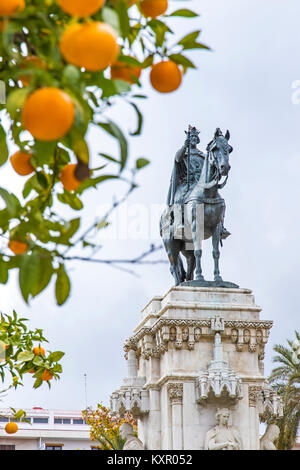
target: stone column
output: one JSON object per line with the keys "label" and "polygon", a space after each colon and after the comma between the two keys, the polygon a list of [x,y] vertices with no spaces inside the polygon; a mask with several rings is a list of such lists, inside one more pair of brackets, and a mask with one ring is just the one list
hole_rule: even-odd
{"label": "stone column", "polygon": [[128,352],[127,366],[128,370],[128,378],[133,378],[137,377],[137,363],[136,354],[134,350],[130,349]]}
{"label": "stone column", "polygon": [[171,405],[172,421],[172,450],[183,450],[183,428],[182,409],[183,387],[183,383],[168,383],[168,389],[169,397]]}
{"label": "stone column", "polygon": [[149,412],[148,425],[150,431],[148,437],[148,444],[150,449],[159,450],[161,449],[161,420],[160,397],[160,388],[151,388],[149,391]]}
{"label": "stone column", "polygon": [[256,385],[257,386],[249,386],[248,390],[249,408],[250,433],[250,450],[259,450],[259,418],[257,408],[257,396],[261,389],[261,387]]}

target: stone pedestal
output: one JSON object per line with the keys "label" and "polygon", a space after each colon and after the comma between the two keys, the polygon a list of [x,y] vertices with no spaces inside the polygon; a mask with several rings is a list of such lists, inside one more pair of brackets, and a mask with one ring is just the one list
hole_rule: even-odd
{"label": "stone pedestal", "polygon": [[111,395],[111,407],[114,412],[124,413],[128,411],[137,416],[139,437],[144,443],[146,449],[181,450],[204,449],[207,434],[216,424],[215,418],[218,408],[230,409],[230,425],[240,435],[243,449],[259,450],[259,419],[269,414],[281,414],[281,404],[278,398],[266,383],[263,367],[264,351],[273,322],[260,320],[261,308],[256,305],[251,291],[247,289],[200,287],[173,287],[165,296],[152,299],[142,311],[140,322],[133,334],[124,344],[128,362],[128,375],[120,389]]}

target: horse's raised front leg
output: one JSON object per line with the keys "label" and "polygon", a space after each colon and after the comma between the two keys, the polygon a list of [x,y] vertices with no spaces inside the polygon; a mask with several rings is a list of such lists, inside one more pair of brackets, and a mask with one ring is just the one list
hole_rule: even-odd
{"label": "horse's raised front leg", "polygon": [[220,251],[219,249],[221,236],[222,228],[222,223],[219,223],[216,227],[215,231],[213,232],[212,239],[213,252],[212,252],[214,260],[214,277],[215,281],[222,281],[222,278],[220,274],[219,265]]}

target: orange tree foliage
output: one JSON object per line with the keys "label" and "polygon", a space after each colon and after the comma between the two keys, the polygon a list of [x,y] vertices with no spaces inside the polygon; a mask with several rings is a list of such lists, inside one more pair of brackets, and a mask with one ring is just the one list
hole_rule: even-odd
{"label": "orange tree foliage", "polygon": [[[10,0],[0,0],[0,79],[6,86],[6,103],[0,106],[0,167],[8,161],[11,146],[24,155],[24,162],[13,160],[15,172],[22,175],[24,164],[31,174],[19,177],[24,179],[23,193],[17,196],[9,181],[3,181],[0,190],[1,207],[0,214],[1,245],[0,250],[0,283],[7,283],[10,270],[15,269],[19,271],[19,283],[23,298],[27,302],[45,289],[54,277],[57,304],[62,305],[69,297],[71,284],[65,264],[72,258],[69,251],[76,246],[83,251],[86,259],[96,247],[80,233],[84,203],[82,199],[85,192],[111,181],[126,181],[133,190],[136,185],[131,176],[150,162],[144,157],[138,158],[132,167],[128,169],[128,135],[141,135],[143,119],[138,103],[146,97],[141,92],[140,71],[142,77],[146,70],[162,61],[171,61],[176,67],[168,67],[169,77],[164,73],[154,81],[165,93],[170,80],[180,86],[181,79],[174,80],[173,74],[183,74],[195,65],[184,55],[186,50],[209,49],[197,40],[201,31],[192,32],[175,41],[172,26],[173,17],[194,18],[199,15],[188,9],[174,9],[172,0],[170,0],[167,12],[163,7],[161,16],[156,16],[155,2],[117,0],[72,2],[52,0],[21,0],[15,3]],[[122,100],[136,111],[138,125],[134,132],[126,132],[106,116],[106,110]],[[119,155],[105,154],[101,148],[101,132],[106,133],[119,144]],[[92,151],[98,158],[92,161],[86,135],[91,126],[99,130],[99,146]],[[23,253],[17,253],[8,246],[11,241],[16,242],[24,248]],[[110,66],[124,64],[123,70],[118,70],[116,79],[112,78]],[[78,215],[65,219],[65,206]],[[95,223],[95,229],[99,230],[108,224]],[[16,3],[20,8],[10,7]],[[72,16],[75,11],[79,16]]]}
{"label": "orange tree foliage", "polygon": [[[48,342],[43,333],[43,330],[39,329],[32,330],[28,329],[26,318],[19,318],[15,311],[12,315],[0,313],[0,376],[3,383],[5,379],[8,388],[15,387],[22,385],[23,374],[31,374],[34,381],[33,387],[37,388],[41,386],[43,382],[47,382],[48,386],[51,387],[50,380],[46,381],[42,379],[43,375],[47,371],[52,375],[54,379],[59,379],[63,368],[59,362],[65,354],[60,351],[46,351],[40,347],[41,344]],[[9,385],[9,376],[12,382]]]}
{"label": "orange tree foliage", "polygon": [[96,410],[87,409],[82,412],[83,417],[88,425],[90,425],[90,434],[91,440],[100,442],[100,446],[106,443],[111,447],[109,442],[115,442],[116,438],[120,438],[119,431],[121,425],[125,423],[129,423],[133,425],[134,430],[137,431],[137,422],[131,415],[127,413],[122,417],[112,414],[109,409],[99,403]]}

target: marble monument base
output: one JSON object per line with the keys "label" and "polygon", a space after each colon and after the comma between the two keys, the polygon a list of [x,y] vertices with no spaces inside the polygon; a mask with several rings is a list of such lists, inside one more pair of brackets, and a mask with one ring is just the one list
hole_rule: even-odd
{"label": "marble monument base", "polygon": [[245,449],[250,450],[259,450],[259,421],[267,416],[281,414],[281,402],[269,386],[264,375],[264,351],[272,325],[271,321],[260,320],[261,308],[256,305],[251,290],[238,288],[180,286],[171,288],[165,296],[153,298],[142,311],[140,321],[133,334],[124,344],[128,363],[128,376],[123,382],[122,386],[111,395],[111,410],[118,413],[132,412],[138,419],[138,434],[146,449],[155,450]]}

